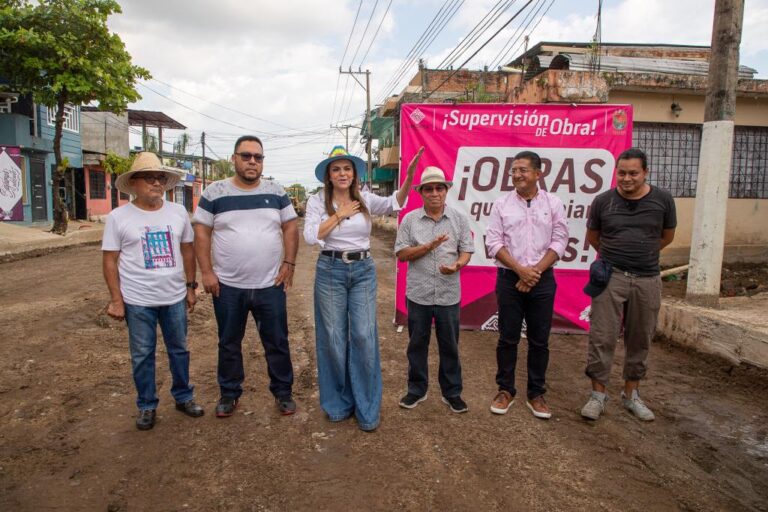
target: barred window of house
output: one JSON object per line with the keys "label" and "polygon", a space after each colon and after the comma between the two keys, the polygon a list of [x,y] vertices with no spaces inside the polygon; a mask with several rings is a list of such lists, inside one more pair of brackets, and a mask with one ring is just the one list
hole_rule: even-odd
{"label": "barred window of house", "polygon": [[645,151],[648,157],[648,166],[650,170],[648,181],[652,184],[670,191],[674,197],[695,197],[701,139],[701,126],[689,124],[649,123],[639,122],[634,124],[633,133],[633,145]]}
{"label": "barred window of house", "polygon": [[764,199],[768,198],[768,128],[763,127],[735,126],[729,193],[730,198],[749,198]]}
{"label": "barred window of house", "polygon": [[89,170],[89,195],[90,199],[106,199],[106,187],[105,174],[103,171]]}
{"label": "barred window of house", "polygon": [[[79,132],[79,107],[67,104],[69,105],[65,105],[63,129],[73,132]],[[50,107],[47,109],[48,113],[47,118],[48,125],[54,126],[55,124],[56,109]]]}

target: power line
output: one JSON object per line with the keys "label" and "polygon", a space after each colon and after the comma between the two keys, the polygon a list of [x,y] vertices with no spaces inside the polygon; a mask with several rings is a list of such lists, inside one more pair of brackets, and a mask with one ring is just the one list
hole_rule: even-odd
{"label": "power line", "polygon": [[446,57],[438,66],[438,68],[445,68],[449,67],[469,49],[474,42],[486,32],[489,28],[516,0],[499,0],[471,30],[459,44]]}
{"label": "power line", "polygon": [[405,74],[416,61],[432,43],[458,11],[463,4],[464,0],[446,0],[435,15],[428,26],[409,51],[403,62],[397,69],[384,87],[384,92],[378,102],[381,103],[390,95],[400,82]]}
{"label": "power line", "polygon": [[488,44],[505,28],[515,20],[519,14],[531,4],[534,0],[528,0],[525,5],[518,10],[507,22],[503,25],[465,61],[434,89],[427,94],[424,99],[428,98],[436,91],[446,83],[465,65],[473,58]]}
{"label": "power line", "polygon": [[[510,39],[509,48],[505,53],[503,48],[502,50],[503,54],[499,59],[498,53],[491,67],[494,68],[504,64],[520,47],[523,42],[519,42],[520,37],[514,40],[513,39],[518,32],[525,20],[524,20]],[[549,11],[555,0],[550,0],[549,4],[534,26],[529,30],[527,36],[530,36],[535,30]],[[546,3],[546,0],[541,0],[541,3],[523,30],[523,34],[525,32]],[[512,46],[515,42],[519,43],[515,47]],[[529,14],[534,11],[532,9]]]}
{"label": "power line", "polygon": [[390,9],[393,0],[389,0],[389,2],[376,30],[372,39],[371,40],[367,49],[359,64],[361,66],[367,57],[373,44],[377,37],[383,23]]}

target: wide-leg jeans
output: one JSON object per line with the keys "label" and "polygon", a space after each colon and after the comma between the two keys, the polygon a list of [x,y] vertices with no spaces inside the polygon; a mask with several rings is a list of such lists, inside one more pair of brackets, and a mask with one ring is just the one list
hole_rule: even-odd
{"label": "wide-leg jeans", "polygon": [[376,314],[376,297],[377,285],[375,265],[371,258],[347,263],[338,258],[321,255],[317,262],[314,292],[316,336],[316,353],[321,406],[331,421],[342,421],[354,413],[362,430],[373,430],[379,425],[382,394],[382,382]]}
{"label": "wide-leg jeans", "polygon": [[214,310],[218,326],[219,343],[218,364],[218,381],[222,397],[239,398],[242,393],[242,384],[245,378],[242,353],[242,341],[244,337],[249,314],[254,318],[264,350],[270,382],[269,389],[276,398],[292,396],[293,370],[289,347],[286,302],[286,295],[282,285],[259,289],[242,289],[220,283],[220,296],[213,299]]}
{"label": "wide-leg jeans", "polygon": [[156,361],[157,327],[159,323],[167,352],[172,380],[171,394],[177,403],[183,403],[193,399],[193,387],[189,382],[189,371],[190,355],[186,344],[187,326],[186,299],[175,304],[151,307],[125,304],[125,316],[129,333],[129,344],[133,377],[138,396],[137,407],[141,410],[156,409],[159,402],[156,391]]}

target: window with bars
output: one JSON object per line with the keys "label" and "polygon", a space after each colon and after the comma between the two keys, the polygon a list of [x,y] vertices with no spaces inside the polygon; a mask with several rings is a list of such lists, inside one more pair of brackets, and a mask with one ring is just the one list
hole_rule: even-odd
{"label": "window with bars", "polygon": [[90,199],[106,199],[106,187],[105,174],[103,171],[89,170],[89,195]]}
{"label": "window with bars", "polygon": [[[63,129],[74,132],[79,132],[79,107],[71,105],[65,105],[64,112],[64,116]],[[50,126],[54,126],[55,124],[56,108],[47,108],[48,114],[48,119],[47,121]]]}
{"label": "window with bars", "polygon": [[[634,123],[633,136],[633,145],[644,150],[648,156],[648,164],[650,171],[648,179],[650,183],[669,190],[674,197],[695,197],[701,144],[701,125],[686,124],[646,123]],[[768,184],[766,178],[768,171],[768,128],[760,127],[739,126],[735,128],[729,191],[729,198],[768,198]]]}

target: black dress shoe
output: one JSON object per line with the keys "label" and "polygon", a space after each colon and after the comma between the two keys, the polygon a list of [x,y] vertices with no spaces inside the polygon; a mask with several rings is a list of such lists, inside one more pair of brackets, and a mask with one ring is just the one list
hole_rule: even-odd
{"label": "black dress shoe", "polygon": [[216,410],[216,416],[220,418],[229,417],[233,415],[238,404],[238,399],[230,397],[221,397],[217,405]]}
{"label": "black dress shoe", "polygon": [[152,409],[139,410],[139,415],[136,421],[136,425],[137,429],[142,430],[148,430],[152,429],[155,423],[156,415],[156,411]]}
{"label": "black dress shoe", "polygon": [[183,403],[176,403],[175,408],[182,412],[191,417],[200,417],[204,415],[204,411],[203,408],[195,403],[193,399]]}

